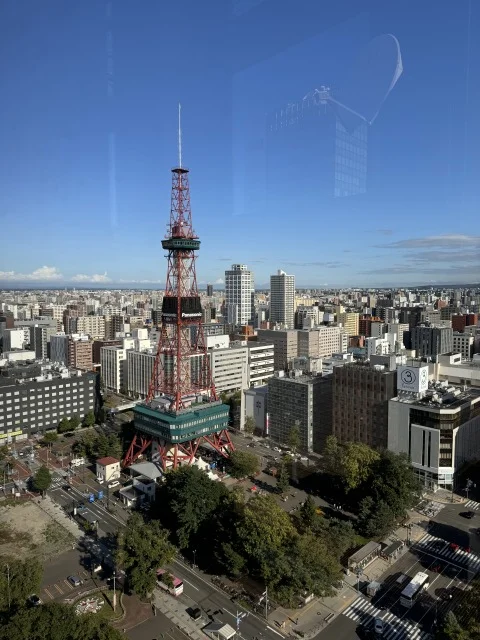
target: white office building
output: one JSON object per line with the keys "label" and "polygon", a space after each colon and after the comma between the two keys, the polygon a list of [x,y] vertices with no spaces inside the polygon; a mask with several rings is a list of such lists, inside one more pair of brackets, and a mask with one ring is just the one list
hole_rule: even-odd
{"label": "white office building", "polygon": [[462,360],[468,361],[472,358],[474,351],[474,345],[475,339],[473,335],[465,333],[453,332],[453,353],[460,353]]}
{"label": "white office building", "polygon": [[287,275],[283,270],[278,270],[277,274],[270,276],[270,322],[280,324],[289,329],[294,329],[295,294],[295,275]]}
{"label": "white office building", "polygon": [[147,395],[152,376],[156,354],[156,350],[151,349],[143,352],[131,350],[127,351],[127,360],[126,364],[127,378],[127,389],[128,395],[135,397],[145,398]]}
{"label": "white office building", "polygon": [[15,350],[19,350],[23,349],[25,338],[24,330],[20,328],[15,329],[5,329],[3,333],[3,351],[7,352]]}
{"label": "white office building", "polygon": [[446,381],[440,382],[428,381],[428,365],[398,367],[398,397],[389,400],[388,429],[388,449],[396,453],[406,453],[409,457],[416,474],[426,488],[434,490],[440,487],[450,489],[454,480],[454,473],[466,462],[480,457],[480,389],[455,386]]}
{"label": "white office building", "polygon": [[233,264],[230,270],[225,271],[225,300],[227,316],[227,321],[232,324],[241,325],[247,325],[253,318],[254,277],[252,272],[247,269],[247,265],[241,264]]}
{"label": "white office building", "polygon": [[126,368],[125,363],[128,351],[126,348],[110,346],[100,348],[101,372],[102,379],[106,388],[114,391],[118,393],[120,390],[125,388],[126,377],[125,372]]}

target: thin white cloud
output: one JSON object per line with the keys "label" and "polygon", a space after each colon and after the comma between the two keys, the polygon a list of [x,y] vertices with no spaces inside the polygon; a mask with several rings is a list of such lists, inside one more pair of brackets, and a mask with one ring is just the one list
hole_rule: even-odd
{"label": "thin white cloud", "polygon": [[61,280],[63,277],[56,267],[43,266],[28,274],[20,273],[13,271],[0,271],[0,280],[17,281],[52,281]]}
{"label": "thin white cloud", "polygon": [[220,285],[224,284],[224,280],[221,278],[217,278],[219,279],[215,280],[214,284]]}
{"label": "thin white cloud", "polygon": [[400,249],[417,248],[436,248],[440,247],[447,248],[472,247],[480,247],[480,236],[473,236],[461,234],[447,234],[436,236],[430,236],[422,238],[415,238],[402,240],[382,245],[376,245],[385,248]]}
{"label": "thin white cloud", "polygon": [[107,271],[103,274],[94,274],[90,275],[82,274],[77,274],[70,279],[75,282],[83,282],[100,283],[104,283],[111,282],[111,279],[107,275]]}

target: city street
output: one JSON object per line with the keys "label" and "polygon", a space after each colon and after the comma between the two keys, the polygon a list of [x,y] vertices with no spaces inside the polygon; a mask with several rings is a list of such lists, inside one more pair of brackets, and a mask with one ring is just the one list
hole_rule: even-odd
{"label": "city street", "polygon": [[162,639],[169,640],[186,640],[189,636],[175,626],[166,616],[157,611],[157,615],[151,618],[139,625],[133,628],[127,632],[126,636],[132,640],[158,640]]}
{"label": "city street", "polygon": [[237,615],[246,614],[240,621],[240,630],[242,637],[248,640],[252,640],[256,637],[265,639],[283,637],[283,634],[276,630],[262,618],[237,605],[222,591],[214,586],[199,570],[193,568],[178,560],[171,564],[171,571],[184,582],[184,594],[177,599],[177,608],[187,609],[196,606],[200,607],[204,615],[205,623],[212,619],[224,622],[235,628]]}

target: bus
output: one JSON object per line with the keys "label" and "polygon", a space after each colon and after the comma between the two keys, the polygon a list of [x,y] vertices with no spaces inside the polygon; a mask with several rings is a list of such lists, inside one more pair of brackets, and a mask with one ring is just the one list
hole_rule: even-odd
{"label": "bus", "polygon": [[180,596],[183,592],[183,581],[164,569],[157,569],[157,585],[164,590],[176,597]]}
{"label": "bus", "polygon": [[411,580],[402,591],[400,597],[400,604],[407,608],[411,608],[420,594],[429,587],[429,578],[427,574],[423,572],[418,572]]}

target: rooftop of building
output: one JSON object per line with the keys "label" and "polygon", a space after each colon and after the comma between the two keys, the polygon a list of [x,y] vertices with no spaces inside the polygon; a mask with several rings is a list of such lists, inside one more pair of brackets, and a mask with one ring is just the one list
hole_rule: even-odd
{"label": "rooftop of building", "polygon": [[283,380],[299,384],[311,384],[322,379],[322,374],[306,373],[301,370],[295,369],[297,370],[291,370],[286,373],[282,371],[276,372],[274,376],[268,380]]}
{"label": "rooftop of building", "polygon": [[111,456],[107,456],[96,460],[96,463],[102,466],[106,466],[110,465],[117,464],[121,461]]}
{"label": "rooftop of building", "polygon": [[480,388],[468,387],[466,386],[454,385],[446,381],[439,382],[435,381],[430,381],[428,390],[423,397],[417,397],[409,395],[400,395],[392,400],[394,401],[416,405],[423,408],[433,408],[458,409],[465,405],[480,401]]}

